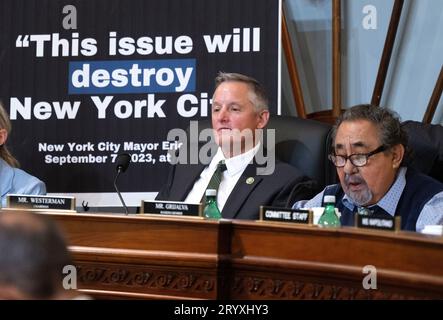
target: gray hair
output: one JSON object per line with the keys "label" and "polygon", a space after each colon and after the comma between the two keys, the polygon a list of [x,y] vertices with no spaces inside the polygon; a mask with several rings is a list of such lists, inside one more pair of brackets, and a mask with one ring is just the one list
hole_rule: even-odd
{"label": "gray hair", "polygon": [[219,72],[218,76],[215,79],[215,90],[221,83],[230,81],[235,82],[242,82],[246,84],[251,88],[250,92],[252,94],[250,98],[251,102],[254,106],[257,112],[264,110],[268,110],[269,101],[265,90],[261,84],[255,79],[251,77],[242,74],[236,73],[231,73]]}
{"label": "gray hair", "polygon": [[389,149],[394,146],[400,144],[404,146],[407,151],[408,137],[401,124],[399,115],[395,112],[386,108],[379,107],[368,104],[360,104],[352,107],[346,110],[337,120],[333,128],[332,135],[332,142],[334,146],[337,131],[339,127],[343,122],[347,121],[366,120],[374,124],[378,129],[380,143]]}

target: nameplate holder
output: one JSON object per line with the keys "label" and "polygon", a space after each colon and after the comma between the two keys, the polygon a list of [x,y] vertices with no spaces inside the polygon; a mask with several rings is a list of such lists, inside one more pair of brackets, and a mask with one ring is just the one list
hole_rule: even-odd
{"label": "nameplate holder", "polygon": [[276,207],[264,206],[260,206],[260,221],[284,222],[289,223],[299,224],[312,225],[313,219],[313,214],[312,210],[304,209],[296,209]]}
{"label": "nameplate holder", "polygon": [[401,227],[401,216],[394,217],[388,216],[384,214],[378,214],[374,213],[370,215],[364,215],[356,214],[356,219],[355,223],[357,228],[372,229],[390,231],[399,231]]}
{"label": "nameplate holder", "polygon": [[75,197],[57,196],[31,195],[10,194],[6,196],[6,204],[7,202],[6,208],[11,209],[23,210],[38,211],[57,211],[76,212],[75,207]]}
{"label": "nameplate holder", "polygon": [[142,200],[140,212],[142,214],[148,214],[164,216],[187,217],[203,217],[203,208],[201,204],[192,204],[183,202],[163,201],[156,201],[158,200],[148,201]]}

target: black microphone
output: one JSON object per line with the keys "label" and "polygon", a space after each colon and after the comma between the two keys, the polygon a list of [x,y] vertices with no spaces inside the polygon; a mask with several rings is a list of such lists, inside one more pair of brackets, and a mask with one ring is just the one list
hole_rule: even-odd
{"label": "black microphone", "polygon": [[120,191],[119,191],[116,183],[118,178],[120,174],[121,173],[126,171],[129,165],[131,158],[130,154],[124,153],[123,154],[119,154],[116,159],[116,168],[117,174],[114,180],[114,187],[124,207],[127,216],[129,212],[127,207],[121,195]]}

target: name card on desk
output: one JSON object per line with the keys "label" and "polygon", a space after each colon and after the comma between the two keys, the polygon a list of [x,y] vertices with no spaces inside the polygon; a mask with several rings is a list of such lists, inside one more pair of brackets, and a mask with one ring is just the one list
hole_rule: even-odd
{"label": "name card on desk", "polygon": [[276,207],[260,206],[260,220],[263,221],[286,222],[292,223],[303,224],[312,224],[313,218],[313,211],[306,209],[298,209],[282,208]]}
{"label": "name card on desk", "polygon": [[356,227],[360,228],[373,229],[391,231],[400,231],[401,221],[399,216],[395,217],[388,217],[385,215],[375,214],[367,215],[363,215],[357,214],[355,224],[356,222]]}
{"label": "name card on desk", "polygon": [[181,202],[163,201],[158,201],[142,201],[140,213],[145,214],[152,214],[170,216],[179,216],[198,217],[202,217],[203,208],[201,204],[193,204]]}
{"label": "name card on desk", "polygon": [[31,195],[12,194],[8,194],[7,197],[7,208],[14,209],[20,209],[44,211],[50,210],[61,211],[70,211],[75,212],[75,197],[55,196]]}

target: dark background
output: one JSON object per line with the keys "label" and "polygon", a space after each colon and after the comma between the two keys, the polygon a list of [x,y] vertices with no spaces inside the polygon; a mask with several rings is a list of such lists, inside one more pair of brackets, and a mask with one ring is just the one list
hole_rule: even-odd
{"label": "dark background", "polygon": [[[0,73],[2,77],[0,84],[0,97],[8,111],[11,97],[16,97],[23,103],[25,97],[32,97],[32,105],[40,101],[82,101],[76,119],[57,119],[54,114],[49,120],[22,120],[20,114],[17,120],[12,121],[13,129],[8,141],[8,145],[25,170],[45,181],[49,192],[53,193],[96,192],[113,192],[114,164],[109,161],[105,164],[44,164],[44,153],[38,152],[38,142],[66,144],[63,152],[49,154],[58,155],[107,155],[111,152],[69,152],[67,142],[77,142],[81,143],[107,141],[118,143],[132,141],[137,143],[158,142],[164,141],[170,128],[187,128],[191,119],[181,117],[176,110],[176,100],[182,93],[155,94],[156,99],[167,99],[163,109],[167,118],[118,119],[113,113],[113,104],[122,99],[130,101],[146,98],[146,94],[108,94],[115,97],[108,109],[106,120],[98,119],[97,110],[89,95],[68,95],[68,73],[69,61],[168,59],[196,58],[196,90],[193,94],[200,98],[200,92],[208,92],[208,99],[212,97],[214,78],[219,71],[246,73],[264,84],[270,97],[271,113],[277,113],[278,76],[278,0],[225,0],[221,1],[193,0],[180,1],[168,0],[1,0],[0,5]],[[187,35],[193,39],[193,50],[188,54],[145,55],[108,56],[108,39],[110,31],[116,31],[118,37],[171,36]],[[49,46],[45,46],[45,57],[35,57],[35,43],[26,48],[15,48],[17,35],[45,34],[60,33],[60,38],[71,39],[72,32],[78,32],[80,41],[85,38],[93,38],[97,40],[98,53],[91,57],[52,57],[48,54]],[[261,27],[260,52],[234,53],[222,53],[208,54],[203,39],[203,34],[230,34],[234,27],[250,27],[252,32],[252,27]],[[156,161],[156,165],[134,162],[120,182],[120,190],[127,192],[157,192],[166,178],[167,164]],[[62,12],[64,5],[74,5],[77,9],[77,30],[64,30],[62,24],[65,16]],[[167,152],[152,153],[155,158]]]}

